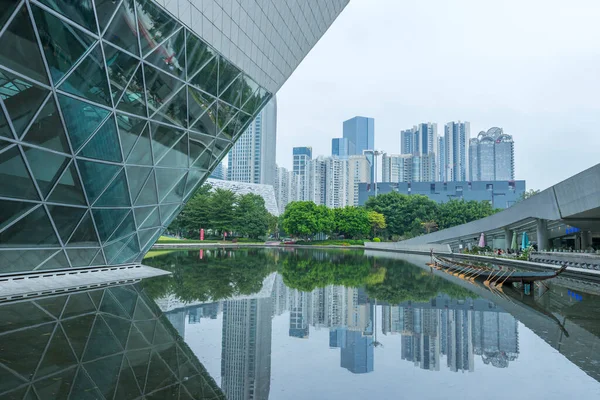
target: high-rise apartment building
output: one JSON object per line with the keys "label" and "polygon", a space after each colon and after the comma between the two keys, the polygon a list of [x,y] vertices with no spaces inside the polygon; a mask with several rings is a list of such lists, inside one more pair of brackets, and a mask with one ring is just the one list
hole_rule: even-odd
{"label": "high-rise apartment building", "polygon": [[514,142],[512,136],[504,133],[501,128],[493,127],[486,132],[484,131],[480,132],[477,138],[470,139],[470,159],[476,164],[471,166],[471,180],[514,180]]}
{"label": "high-rise apartment building", "polygon": [[348,160],[344,160],[336,157],[330,157],[325,159],[325,168],[326,172],[325,187],[325,205],[329,208],[340,208],[348,205],[349,176],[348,171]]}
{"label": "high-rise apartment building", "polygon": [[428,179],[435,180],[439,179],[439,157],[437,156],[439,143],[437,131],[437,124],[429,122],[415,125],[412,129],[401,131],[401,154],[406,156],[412,155],[412,165],[410,168],[410,176],[405,177],[405,181],[409,182],[414,181],[420,182]]}
{"label": "high-rise apartment building", "polygon": [[44,1],[3,1],[0,13],[0,75],[4,88],[0,110],[0,181],[3,239],[0,259],[13,260],[0,266],[0,274],[21,271],[93,267],[138,263],[197,190],[346,6],[349,0],[284,2],[275,0],[221,1],[212,0]]}
{"label": "high-rise apartment building", "polygon": [[401,131],[401,154],[415,154],[415,133],[413,129],[410,129]]}
{"label": "high-rise apartment building", "polygon": [[273,185],[275,181],[276,165],[277,108],[276,97],[273,97],[262,110],[239,138],[228,154],[228,159],[227,180],[241,182]]}
{"label": "high-rise apartment building", "polygon": [[384,153],[382,157],[382,177],[381,182],[412,182],[413,154],[386,154]]}
{"label": "high-rise apartment building", "polygon": [[300,190],[307,195],[305,200],[313,202],[318,205],[326,204],[326,192],[327,172],[326,157],[320,156],[309,161],[306,168],[306,175],[304,182],[305,187]]}
{"label": "high-rise apartment building", "polygon": [[445,181],[465,181],[469,180],[469,163],[468,148],[470,136],[470,122],[450,122],[445,125],[445,167],[446,172]]}
{"label": "high-rise apartment building", "polygon": [[344,159],[348,158],[351,155],[355,155],[355,144],[347,138],[333,138],[332,141],[332,146],[331,155]]}
{"label": "high-rise apartment building", "polygon": [[359,183],[371,183],[371,166],[366,156],[362,155],[353,155],[348,158],[348,186],[347,205],[355,206],[359,206]]}
{"label": "high-rise apartment building", "polygon": [[293,147],[293,173],[297,175],[299,178],[300,183],[298,199],[302,201],[308,200],[308,191],[306,190],[307,178],[307,167],[310,160],[312,160],[312,147]]}
{"label": "high-rise apartment building", "polygon": [[446,150],[445,137],[441,135],[438,138],[437,162],[436,162],[438,174],[436,180],[442,182],[446,182]]}

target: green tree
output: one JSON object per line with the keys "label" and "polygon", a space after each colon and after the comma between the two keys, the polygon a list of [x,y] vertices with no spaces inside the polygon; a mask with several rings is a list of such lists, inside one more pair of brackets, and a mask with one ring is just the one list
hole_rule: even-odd
{"label": "green tree", "polygon": [[343,208],[337,208],[333,210],[334,224],[334,231],[340,235],[344,235],[345,238],[351,238],[355,239],[362,238],[367,235],[368,235],[371,229],[371,224],[367,210],[361,207],[347,206]]}
{"label": "green tree", "polygon": [[369,199],[366,204],[366,208],[384,215],[388,236],[393,235],[408,237],[416,236],[422,233],[422,222],[434,220],[438,204],[423,195],[406,195],[395,192],[387,193]]}
{"label": "green tree", "polygon": [[172,231],[183,232],[184,236],[197,238],[199,229],[209,229],[210,225],[209,210],[207,206],[211,193],[210,193],[212,186],[208,184],[203,185],[197,190],[178,216],[171,224],[168,229]]}
{"label": "green tree", "polygon": [[378,212],[371,210],[372,211],[367,211],[368,218],[372,231],[373,237],[377,237],[377,232],[386,228],[386,223],[384,215]]}
{"label": "green tree", "polygon": [[313,236],[319,233],[330,234],[334,231],[335,227],[335,221],[334,214],[333,210],[324,205],[319,205],[314,208],[314,214],[316,222],[316,230],[312,232]]}
{"label": "green tree", "polygon": [[234,227],[236,195],[231,191],[218,188],[213,192],[211,193],[206,206],[208,210],[210,218],[210,228],[221,233],[231,231]]}
{"label": "green tree", "polygon": [[518,198],[517,202],[519,202],[527,199],[540,193],[542,191],[538,190],[530,189],[526,191]]}
{"label": "green tree", "polygon": [[234,214],[234,228],[237,233],[255,239],[265,235],[269,229],[269,224],[272,218],[265,206],[264,199],[259,195],[251,193],[240,196],[237,201]]}
{"label": "green tree", "polygon": [[307,238],[317,233],[320,227],[317,220],[316,209],[317,207],[314,202],[308,201],[297,201],[288,204],[283,215],[283,227],[288,234],[297,237]]}
{"label": "green tree", "polygon": [[493,208],[489,202],[485,201],[480,202],[474,201],[452,200],[445,203],[439,204],[435,219],[439,229],[445,229],[490,216],[499,211],[499,210]]}

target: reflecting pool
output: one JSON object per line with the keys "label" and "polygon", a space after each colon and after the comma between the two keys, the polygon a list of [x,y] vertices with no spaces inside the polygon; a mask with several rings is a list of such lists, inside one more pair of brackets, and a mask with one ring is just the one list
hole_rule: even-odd
{"label": "reflecting pool", "polygon": [[425,268],[427,257],[357,251],[274,249],[209,250],[149,252],[144,264],[171,272],[168,276],[50,296],[0,303],[0,399],[321,399],[443,399],[600,398],[600,284],[559,278],[528,296],[508,287],[499,293]]}

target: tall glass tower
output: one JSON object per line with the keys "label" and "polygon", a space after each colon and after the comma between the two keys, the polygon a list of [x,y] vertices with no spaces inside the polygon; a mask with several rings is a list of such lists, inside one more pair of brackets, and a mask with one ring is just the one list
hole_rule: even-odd
{"label": "tall glass tower", "polygon": [[5,0],[0,9],[0,275],[32,271],[138,263],[199,187],[261,110],[266,105],[347,4],[348,0],[282,2],[278,0],[232,2],[188,0],[171,1],[137,0],[110,1],[96,0],[63,1]]}

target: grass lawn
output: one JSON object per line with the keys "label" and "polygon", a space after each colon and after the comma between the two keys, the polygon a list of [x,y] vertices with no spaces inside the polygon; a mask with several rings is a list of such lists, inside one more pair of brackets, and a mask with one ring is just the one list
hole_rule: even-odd
{"label": "grass lawn", "polygon": [[306,241],[308,242],[299,241],[294,244],[300,245],[313,246],[319,245],[348,246],[353,245],[364,246],[364,242],[369,240],[352,240],[335,240],[313,241]]}

